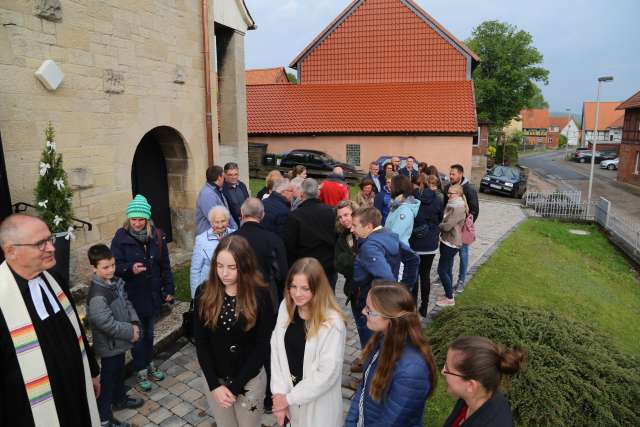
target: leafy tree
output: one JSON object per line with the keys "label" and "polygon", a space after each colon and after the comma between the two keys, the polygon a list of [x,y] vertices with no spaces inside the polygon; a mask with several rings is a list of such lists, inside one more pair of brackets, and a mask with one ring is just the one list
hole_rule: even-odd
{"label": "leafy tree", "polygon": [[72,237],[73,228],[71,223],[72,211],[71,202],[72,192],[67,179],[67,175],[63,167],[62,155],[56,151],[55,131],[50,121],[45,131],[46,144],[42,152],[39,167],[39,178],[35,190],[36,207],[39,215],[48,226],[52,233],[66,232],[68,237]]}
{"label": "leafy tree", "polygon": [[287,72],[287,77],[290,83],[296,84],[298,83],[298,79],[297,79],[296,75],[290,72]]}
{"label": "leafy tree", "polygon": [[543,95],[541,90],[536,86],[535,87],[536,93],[530,98],[526,106],[529,109],[549,109],[549,104],[545,99]]}
{"label": "leafy tree", "polygon": [[534,96],[541,95],[539,89],[534,82],[548,83],[549,71],[541,67],[543,56],[533,45],[533,38],[528,32],[518,29],[512,25],[497,21],[485,21],[473,30],[471,38],[465,43],[480,56],[480,63],[473,73],[478,114],[479,120],[488,120],[497,128],[501,129],[512,119],[516,117],[521,110],[526,107]]}
{"label": "leafy tree", "polygon": [[559,148],[562,148],[566,146],[567,144],[567,137],[564,135],[560,135],[559,140]]}

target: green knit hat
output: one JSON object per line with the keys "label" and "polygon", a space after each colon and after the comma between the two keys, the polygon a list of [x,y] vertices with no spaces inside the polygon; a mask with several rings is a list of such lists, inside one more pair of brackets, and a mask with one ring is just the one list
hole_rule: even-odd
{"label": "green knit hat", "polygon": [[143,218],[147,220],[151,219],[151,206],[143,195],[138,194],[129,204],[127,210],[127,218]]}

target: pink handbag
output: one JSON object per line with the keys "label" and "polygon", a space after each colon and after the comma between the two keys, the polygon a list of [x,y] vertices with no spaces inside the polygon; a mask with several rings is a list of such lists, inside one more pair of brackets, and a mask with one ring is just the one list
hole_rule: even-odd
{"label": "pink handbag", "polygon": [[462,227],[462,240],[463,244],[468,245],[472,244],[476,240],[476,236],[475,227],[473,219],[474,219],[472,214],[468,214],[466,218],[464,223]]}

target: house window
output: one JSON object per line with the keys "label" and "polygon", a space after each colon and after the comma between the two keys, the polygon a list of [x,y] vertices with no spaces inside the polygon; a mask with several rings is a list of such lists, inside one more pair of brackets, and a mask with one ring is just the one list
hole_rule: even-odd
{"label": "house window", "polygon": [[473,139],[472,144],[474,147],[478,147],[480,144],[480,127],[478,127],[477,132],[474,136]]}
{"label": "house window", "polygon": [[609,140],[612,141],[613,141],[614,137],[613,133],[612,135],[611,133],[610,136]]}
{"label": "house window", "polygon": [[634,174],[636,175],[640,175],[640,151],[638,152],[636,152],[635,167]]}
{"label": "house window", "polygon": [[351,165],[356,166],[360,166],[360,144],[346,144],[346,162]]}
{"label": "house window", "polygon": [[549,138],[548,140],[548,144],[552,144],[553,142],[552,138]]}

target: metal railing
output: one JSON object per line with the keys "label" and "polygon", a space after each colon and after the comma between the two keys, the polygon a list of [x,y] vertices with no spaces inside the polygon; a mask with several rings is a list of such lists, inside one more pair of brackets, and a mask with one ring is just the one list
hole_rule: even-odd
{"label": "metal railing", "polygon": [[582,202],[581,191],[572,191],[568,192],[555,192],[551,193],[527,192],[522,202],[524,208],[528,209],[530,215],[549,218],[555,218],[567,220],[574,220],[589,221],[594,219],[594,203]]}
{"label": "metal railing", "polygon": [[[85,229],[85,227],[87,231],[92,231],[93,225],[86,221],[71,217],[71,220],[75,223],[71,225],[73,226],[74,230]],[[36,206],[23,202],[19,202],[12,205],[13,213],[21,213],[27,211],[28,208],[37,209]]]}
{"label": "metal railing", "polygon": [[601,198],[596,205],[596,210],[595,221],[608,232],[613,242],[616,244],[632,258],[640,263],[640,223],[634,222],[620,215],[616,215],[611,208],[611,204],[607,199]]}

